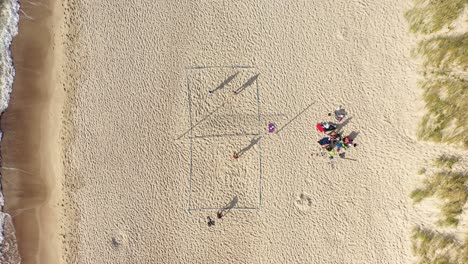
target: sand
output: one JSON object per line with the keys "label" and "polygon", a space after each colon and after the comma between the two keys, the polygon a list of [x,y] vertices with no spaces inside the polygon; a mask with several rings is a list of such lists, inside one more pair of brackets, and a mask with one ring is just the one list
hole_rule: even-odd
{"label": "sand", "polygon": [[[63,188],[69,198],[66,208],[67,236],[63,257],[68,263],[412,263],[408,231],[418,218],[412,211],[408,195],[414,184],[414,174],[422,163],[438,154],[433,145],[417,142],[414,136],[420,108],[416,83],[416,68],[409,57],[412,40],[408,35],[403,13],[408,7],[407,1],[183,1],[90,1],[74,0],[65,5],[69,28],[65,86],[68,96],[66,105],[63,142],[65,170]],[[343,105],[349,114],[343,125],[345,135],[354,132],[358,146],[349,150],[345,159],[337,159],[332,163],[324,157],[313,155],[318,152],[315,123],[328,120],[327,113]],[[222,220],[216,219],[216,209],[228,205],[234,198],[235,206]],[[272,135],[265,133],[268,121],[276,122],[279,132]],[[236,161],[232,159],[232,152],[246,150]],[[207,226],[207,215],[216,220],[214,226]],[[237,95],[232,92],[243,86],[243,91]]]}
{"label": "sand", "polygon": [[2,172],[6,203],[5,211],[13,216],[13,223],[15,228],[19,252],[23,263],[59,263],[62,249],[59,235],[61,229],[58,221],[60,196],[63,192],[59,190],[61,175],[61,147],[59,135],[61,128],[61,114],[64,93],[54,69],[61,68],[56,62],[60,56],[55,53],[59,47],[56,43],[56,27],[60,28],[62,13],[56,13],[56,1],[43,1],[39,4],[25,1],[21,6],[22,13],[20,17],[19,33],[14,39],[12,46],[12,51],[16,74],[10,103],[6,111],[2,116],[1,125],[4,135],[1,148],[3,161],[2,166]]}

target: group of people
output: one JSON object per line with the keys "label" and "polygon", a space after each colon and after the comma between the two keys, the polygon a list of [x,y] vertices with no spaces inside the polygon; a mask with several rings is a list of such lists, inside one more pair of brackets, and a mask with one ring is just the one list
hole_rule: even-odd
{"label": "group of people", "polygon": [[[333,158],[337,153],[340,157],[344,158],[344,152],[352,146],[356,147],[358,145],[353,142],[353,138],[349,135],[344,137],[337,131],[338,125],[334,123],[330,122],[322,122],[316,124],[317,130],[326,135],[321,139],[316,142],[324,149],[328,152],[330,158]],[[346,115],[346,111],[339,106],[335,111],[335,118],[339,123],[343,120]],[[332,116],[331,112],[327,115]]]}

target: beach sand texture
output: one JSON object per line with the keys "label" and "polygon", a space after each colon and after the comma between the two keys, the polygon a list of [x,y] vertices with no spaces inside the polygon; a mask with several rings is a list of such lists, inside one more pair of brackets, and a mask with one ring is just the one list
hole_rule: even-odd
{"label": "beach sand texture", "polygon": [[[411,43],[403,16],[408,1],[99,1],[77,1],[69,2],[67,8],[72,29],[69,34],[75,48],[70,57],[68,87],[74,88],[67,106],[71,111],[67,125],[74,130],[65,143],[65,189],[70,191],[71,207],[77,214],[77,224],[69,232],[75,242],[64,256],[71,263],[411,263],[409,232],[412,220],[410,200],[406,197],[412,187],[410,173],[416,171],[420,163],[434,154],[430,145],[417,143],[414,135],[417,120],[418,100],[414,74],[416,70],[409,57]],[[318,151],[315,123],[329,120],[327,114],[339,105],[343,105],[349,114],[344,127],[345,135],[355,131],[357,147],[349,150],[347,157],[356,160],[338,159],[332,165],[325,157],[311,156]],[[236,196],[237,206],[219,221],[213,210],[229,203]],[[265,133],[269,121],[276,122],[279,133],[272,135]],[[245,150],[238,160],[231,160],[233,151]],[[215,219],[215,226],[207,227],[207,215]],[[244,89],[236,96],[233,91],[245,85]],[[424,153],[414,154],[416,149],[424,149]]]}

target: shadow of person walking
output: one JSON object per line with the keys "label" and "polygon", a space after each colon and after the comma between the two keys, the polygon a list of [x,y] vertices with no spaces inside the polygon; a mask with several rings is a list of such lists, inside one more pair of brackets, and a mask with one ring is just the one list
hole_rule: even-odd
{"label": "shadow of person walking", "polygon": [[210,94],[212,94],[218,90],[223,88],[235,78],[239,73],[240,72],[236,72],[236,73],[230,76],[217,87],[214,89],[209,91]]}
{"label": "shadow of person walking", "polygon": [[238,198],[239,197],[235,196],[234,197],[227,205],[217,212],[217,218],[220,219],[226,215],[231,209],[235,207],[238,202]]}
{"label": "shadow of person walking", "polygon": [[259,74],[257,74],[255,75],[248,80],[240,87],[234,91],[234,94],[238,94],[248,87],[252,85],[258,78]]}
{"label": "shadow of person walking", "polygon": [[241,157],[244,153],[250,149],[260,141],[261,137],[262,136],[258,135],[254,137],[253,137],[250,142],[248,146],[245,147],[238,152],[236,152],[237,156],[237,157]]}

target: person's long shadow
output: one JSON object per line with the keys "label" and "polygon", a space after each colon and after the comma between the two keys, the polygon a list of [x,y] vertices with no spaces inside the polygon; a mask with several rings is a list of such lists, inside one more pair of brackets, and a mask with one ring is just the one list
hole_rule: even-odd
{"label": "person's long shadow", "polygon": [[260,141],[261,137],[262,136],[256,135],[258,136],[253,137],[250,142],[250,144],[242,149],[238,152],[237,153],[238,157],[241,157],[244,153],[250,149]]}
{"label": "person's long shadow", "polygon": [[344,127],[351,121],[352,117],[350,117],[348,118],[341,123],[337,124],[337,130],[339,131],[343,131]]}
{"label": "person's long shadow", "polygon": [[258,78],[259,74],[257,74],[255,75],[249,79],[240,87],[236,90],[235,89],[234,93],[237,94],[241,92],[254,83]]}
{"label": "person's long shadow", "polygon": [[236,73],[230,76],[217,87],[214,89],[209,91],[209,93],[213,93],[220,89],[224,88],[227,84],[231,82],[239,73],[240,72],[236,72]]}
{"label": "person's long shadow", "polygon": [[359,132],[353,131],[347,136],[349,136],[351,140],[353,140],[358,136]]}
{"label": "person's long shadow", "polygon": [[230,210],[236,206],[238,202],[238,198],[239,197],[235,196],[234,197],[228,204],[218,211],[217,216],[218,214],[218,218],[222,218],[224,216],[228,213],[230,212]]}

